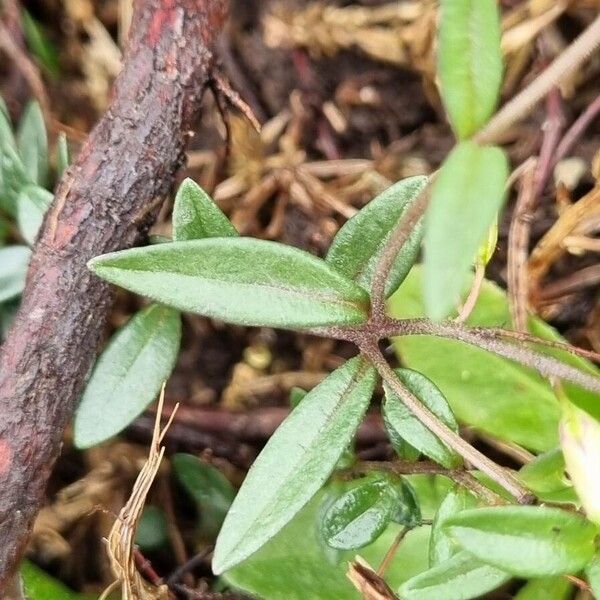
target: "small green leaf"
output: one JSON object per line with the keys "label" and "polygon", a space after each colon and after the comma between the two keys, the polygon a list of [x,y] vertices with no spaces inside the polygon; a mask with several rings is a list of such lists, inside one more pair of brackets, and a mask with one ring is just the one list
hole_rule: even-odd
{"label": "small green leaf", "polygon": [[585,566],[593,556],[595,548],[594,540],[599,530],[592,524],[576,514],[554,508],[523,506],[503,506],[467,510],[446,520],[444,526],[465,550],[471,552],[483,561],[515,575],[527,578],[557,575],[577,572]]}
{"label": "small green leaf", "polygon": [[34,243],[42,223],[43,218],[53,199],[53,194],[38,186],[32,185],[27,185],[22,189],[17,201],[17,220],[20,232],[26,242],[32,246]]}
{"label": "small green leaf", "polygon": [[145,505],[137,529],[135,539],[135,544],[139,546],[142,551],[154,551],[168,545],[168,530],[166,517],[164,512],[160,507],[152,505]]}
{"label": "small green leaf", "polygon": [[236,491],[224,475],[214,466],[204,463],[195,456],[188,454],[175,454],[171,460],[174,471],[180,483],[195,501],[199,509],[202,534],[213,539],[218,534],[227,513],[236,495]]}
{"label": "small green leaf", "polygon": [[14,299],[11,301],[0,303],[0,341],[5,337],[7,333],[9,328],[13,321],[17,311],[19,304],[18,299]]}
{"label": "small green leaf", "polygon": [[508,162],[503,151],[496,147],[481,147],[471,142],[463,142],[456,147],[445,161],[433,186],[431,201],[425,218],[424,293],[426,309],[431,318],[438,319],[445,318],[457,303],[476,254],[503,203],[505,196],[505,186],[508,175]]}
{"label": "small green leaf", "polygon": [[13,245],[8,247],[0,248],[0,303],[11,299],[20,295],[24,288],[27,269],[31,253],[30,249],[24,246]]}
{"label": "small green leaf", "polygon": [[466,509],[476,507],[477,501],[473,494],[462,487],[458,487],[448,494],[440,506],[433,521],[429,552],[430,564],[432,567],[445,562],[460,551],[460,547],[447,533],[443,527],[446,519],[457,514]]}
{"label": "small green leaf", "polygon": [[376,380],[375,369],[359,357],[350,360],[335,371],[305,397],[273,435],[251,468],[228,514],[216,544],[212,570],[218,575],[244,560],[271,539],[314,495],[327,479],[350,442],[369,405]]}
{"label": "small green leaf", "polygon": [[479,597],[499,587],[512,577],[508,574],[482,562],[468,552],[463,551],[456,554],[446,561],[437,565],[405,582],[399,589],[399,594],[402,600],[468,600]]}
{"label": "small green leaf", "polygon": [[295,386],[290,389],[289,400],[290,408],[296,408],[300,402],[304,399],[308,392],[300,387]]}
{"label": "small green leaf", "polygon": [[56,179],[59,180],[64,172],[70,166],[70,156],[68,144],[66,136],[64,132],[61,132],[58,136],[56,144]]}
{"label": "small green leaf", "polygon": [[27,10],[23,10],[21,16],[21,21],[28,46],[31,51],[45,72],[51,79],[56,80],[60,73],[60,68],[58,58],[58,52],[55,46],[48,38],[39,24],[30,14]]}
{"label": "small green leaf", "polygon": [[18,147],[20,156],[28,176],[32,181],[42,187],[46,185],[48,181],[48,141],[44,119],[39,103],[31,100],[25,109],[19,125],[18,136]]}
{"label": "small green leaf", "polygon": [[[383,411],[386,423],[395,431],[397,435],[413,447],[430,458],[448,468],[452,468],[461,464],[461,458],[444,444],[421,423],[403,403],[388,385],[384,382],[385,397],[383,405]],[[394,372],[402,382],[429,410],[454,431],[458,431],[458,425],[450,408],[445,398],[436,386],[422,374],[408,369],[398,369]]]}
{"label": "small green leaf", "polygon": [[196,183],[187,177],[180,185],[176,195],[173,212],[173,241],[185,241],[216,237],[234,237],[239,235],[235,228],[208,194]]}
{"label": "small green leaf", "polygon": [[[373,276],[379,259],[395,226],[426,185],[428,177],[418,176],[405,179],[391,186],[369,203],[343,226],[336,235],[328,252],[326,260],[342,274],[358,283],[367,290],[371,289]],[[386,285],[386,296],[390,295],[398,288],[417,258],[422,236],[422,224],[419,222],[399,253],[389,275]]]}
{"label": "small green leaf", "polygon": [[522,467],[518,474],[519,480],[543,502],[581,504],[566,474],[566,467],[564,457],[559,447],[538,456]]}
{"label": "small green leaf", "polygon": [[548,577],[544,578],[533,579],[527,582],[518,592],[515,596],[513,600],[569,600],[572,596],[572,586],[566,578],[562,577]]}
{"label": "small green leaf", "polygon": [[323,261],[303,251],[273,242],[244,238],[214,238],[185,242],[179,242],[118,252],[95,258],[89,264],[90,269],[103,279],[176,308],[237,324],[294,328],[334,325],[355,325],[367,321],[368,295],[364,290],[335,271]]}
{"label": "small green leaf", "polygon": [[441,85],[441,95],[455,133],[461,139],[469,137],[478,131],[487,121],[495,109],[502,81],[503,67],[500,43],[501,36],[499,11],[496,0],[442,0],[438,48],[438,72]]}
{"label": "small green leaf", "polygon": [[119,433],[137,417],[156,397],[162,385],[168,378],[174,366],[178,354],[181,335],[181,320],[178,312],[162,305],[151,305],[134,315],[113,337],[97,361],[76,413],[74,424],[74,441],[77,448],[86,448],[100,443]]}
{"label": "small green leaf", "polygon": [[422,524],[422,516],[418,498],[415,490],[405,476],[395,480],[390,477],[390,482],[393,486],[394,491],[397,495],[397,499],[395,505],[395,509],[391,517],[393,521],[409,528],[413,528]]}
{"label": "small green leaf", "polygon": [[371,543],[379,537],[385,529],[392,518],[397,503],[399,499],[394,487],[398,484],[384,475],[375,475],[364,479],[356,483],[327,508],[320,523],[320,530],[323,537],[329,546],[342,550],[358,549]]}

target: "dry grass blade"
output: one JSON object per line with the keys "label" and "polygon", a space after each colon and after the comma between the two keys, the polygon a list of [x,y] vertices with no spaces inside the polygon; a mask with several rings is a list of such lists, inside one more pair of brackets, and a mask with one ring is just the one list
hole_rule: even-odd
{"label": "dry grass blade", "polygon": [[387,584],[362,558],[357,556],[355,560],[349,564],[349,568],[347,574],[348,579],[349,579],[365,600],[398,600],[396,596]]}
{"label": "dry grass blade", "polygon": [[129,499],[120,512],[106,541],[111,570],[116,579],[114,583],[105,590],[99,600],[105,600],[111,591],[120,586],[122,600],[168,600],[169,592],[166,585],[158,587],[150,585],[142,578],[135,565],[134,549],[134,541],[137,528],[148,492],[155,478],[164,454],[165,447],[161,447],[162,440],[177,411],[173,411],[165,427],[161,431],[160,423],[164,399],[164,387],[163,385],[157,410],[153,436],[147,461],[138,476]]}

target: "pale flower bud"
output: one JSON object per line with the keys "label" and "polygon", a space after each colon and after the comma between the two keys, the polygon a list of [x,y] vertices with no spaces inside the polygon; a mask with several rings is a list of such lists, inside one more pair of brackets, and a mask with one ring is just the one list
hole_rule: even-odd
{"label": "pale flower bud", "polygon": [[559,427],[560,441],[564,456],[567,471],[589,519],[600,525],[600,422],[584,411],[565,400],[561,402],[562,408],[562,416]]}

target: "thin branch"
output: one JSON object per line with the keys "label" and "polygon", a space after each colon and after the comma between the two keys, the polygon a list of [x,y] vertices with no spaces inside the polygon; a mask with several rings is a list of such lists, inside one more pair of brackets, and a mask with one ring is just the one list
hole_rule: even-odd
{"label": "thin branch", "polygon": [[468,443],[443,423],[408,390],[397,377],[375,344],[364,343],[360,348],[363,354],[370,359],[381,376],[405,405],[422,424],[467,461],[487,475],[515,498],[520,503],[530,503],[533,497],[521,485],[512,474],[495,463]]}
{"label": "thin branch", "polygon": [[472,138],[481,145],[495,142],[501,134],[529,113],[534,106],[549,92],[552,87],[559,85],[563,77],[576,69],[585,62],[600,43],[600,14],[580,36],[575,39],[537,78],[512,100],[503,106],[481,131]]}
{"label": "thin branch", "polygon": [[554,166],[567,155],[573,147],[579,138],[600,112],[600,94],[592,102],[580,115],[567,131],[558,145],[554,158]]}
{"label": "thin branch", "polygon": [[389,319],[380,326],[378,334],[382,337],[390,337],[400,335],[428,335],[450,339],[478,347],[531,368],[546,377],[554,377],[568,381],[596,393],[600,393],[600,378],[568,365],[557,359],[498,339],[497,333],[489,334],[485,328],[470,328],[454,322],[448,321],[437,323],[424,319],[399,320]]}

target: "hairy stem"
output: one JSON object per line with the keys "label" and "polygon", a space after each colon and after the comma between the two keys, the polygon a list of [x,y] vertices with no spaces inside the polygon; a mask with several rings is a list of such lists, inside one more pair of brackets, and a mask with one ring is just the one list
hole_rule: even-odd
{"label": "hairy stem", "polygon": [[578,68],[591,54],[600,43],[600,16],[598,16],[580,36],[563,52],[529,85],[513,99],[502,107],[483,129],[476,134],[473,139],[480,144],[492,143],[497,140],[500,135],[522,118],[528,114],[531,110],[554,86],[558,85],[564,76]]}
{"label": "hairy stem", "polygon": [[564,363],[555,358],[541,354],[533,350],[515,345],[498,339],[498,331],[493,329],[491,333],[483,328],[470,328],[455,322],[446,321],[438,323],[423,319],[415,319],[403,320],[387,319],[379,328],[377,335],[382,337],[392,337],[398,335],[430,335],[463,342],[480,348],[516,362],[533,369],[545,377],[554,377],[568,381],[596,393],[600,393],[600,378]]}
{"label": "hairy stem", "polygon": [[487,475],[515,498],[520,503],[528,503],[532,501],[532,496],[521,485],[512,474],[495,463],[473,447],[443,423],[432,413],[402,384],[377,347],[375,343],[363,343],[360,348],[362,353],[371,360],[381,376],[418,420],[442,441],[459,454],[467,461]]}

